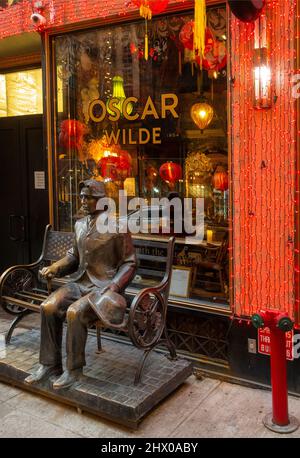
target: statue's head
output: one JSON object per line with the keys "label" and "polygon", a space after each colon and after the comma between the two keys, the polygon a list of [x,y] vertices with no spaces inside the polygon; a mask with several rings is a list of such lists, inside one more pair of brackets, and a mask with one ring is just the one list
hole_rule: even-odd
{"label": "statue's head", "polygon": [[96,211],[97,207],[97,203],[100,198],[106,197],[105,188],[104,183],[91,179],[80,182],[79,187],[80,197],[83,211],[87,214],[92,214]]}

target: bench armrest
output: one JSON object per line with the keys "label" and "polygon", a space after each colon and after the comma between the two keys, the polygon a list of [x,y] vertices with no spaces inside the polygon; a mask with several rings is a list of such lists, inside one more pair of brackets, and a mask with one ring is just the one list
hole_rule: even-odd
{"label": "bench armrest", "polygon": [[41,264],[42,260],[40,257],[38,260],[33,263],[27,264],[23,264],[12,266],[7,269],[1,274],[0,279],[0,285],[2,281],[2,279],[15,270],[22,269],[26,269],[31,270],[37,267]]}
{"label": "bench armrest", "polygon": [[39,260],[33,263],[29,264],[19,265],[13,266],[4,271],[0,277],[0,297],[2,296],[3,292],[3,288],[6,280],[9,276],[11,274],[16,271],[21,270],[26,270],[30,272],[31,272],[41,264],[42,260],[41,257]]}

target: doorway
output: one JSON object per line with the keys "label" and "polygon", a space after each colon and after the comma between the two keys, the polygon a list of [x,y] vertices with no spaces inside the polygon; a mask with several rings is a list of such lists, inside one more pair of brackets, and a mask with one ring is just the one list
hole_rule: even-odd
{"label": "doorway", "polygon": [[1,118],[0,123],[1,172],[0,187],[1,202],[0,209],[0,274],[5,269],[13,265],[32,262],[38,258],[41,252],[44,228],[49,219],[47,180],[47,157],[43,142],[43,115],[24,116]]}

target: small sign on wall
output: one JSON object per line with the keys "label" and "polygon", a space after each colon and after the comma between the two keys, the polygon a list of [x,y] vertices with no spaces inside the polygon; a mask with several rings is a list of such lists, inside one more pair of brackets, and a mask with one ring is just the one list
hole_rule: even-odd
{"label": "small sign on wall", "polygon": [[[262,329],[258,329],[258,352],[265,355],[270,355],[271,349],[270,329],[269,328],[266,328]],[[293,331],[290,331],[284,334],[286,334],[286,359],[291,361],[294,359],[293,356]]]}
{"label": "small sign on wall", "polygon": [[37,189],[45,189],[45,172],[43,171],[34,171],[34,188]]}

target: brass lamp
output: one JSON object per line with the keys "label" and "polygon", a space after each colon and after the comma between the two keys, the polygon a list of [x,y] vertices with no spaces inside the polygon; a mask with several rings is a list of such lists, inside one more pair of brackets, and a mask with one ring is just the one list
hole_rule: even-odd
{"label": "brass lamp", "polygon": [[192,106],[190,114],[193,121],[200,129],[203,134],[204,129],[208,127],[212,120],[214,115],[214,111],[212,106],[205,102],[200,102],[198,103],[197,103]]}

